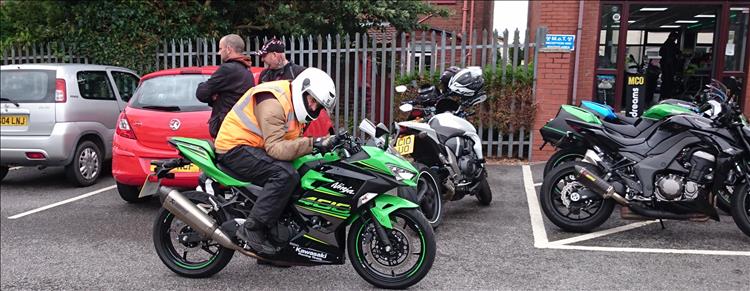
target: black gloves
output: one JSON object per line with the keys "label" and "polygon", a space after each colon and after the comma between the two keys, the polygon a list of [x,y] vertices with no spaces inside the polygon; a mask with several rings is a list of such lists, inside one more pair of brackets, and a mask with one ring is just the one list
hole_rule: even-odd
{"label": "black gloves", "polygon": [[336,135],[329,135],[331,136],[323,137],[319,137],[314,139],[313,142],[313,148],[315,152],[320,153],[324,153],[329,151],[338,143],[338,139]]}

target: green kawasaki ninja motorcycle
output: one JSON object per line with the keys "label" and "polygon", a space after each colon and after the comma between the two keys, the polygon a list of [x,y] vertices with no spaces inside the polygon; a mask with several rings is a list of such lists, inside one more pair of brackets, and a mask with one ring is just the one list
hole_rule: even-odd
{"label": "green kawasaki ninja motorcycle", "polygon": [[[203,140],[176,137],[168,140],[184,158],[151,162],[157,167],[146,181],[139,197],[159,194],[163,206],[154,224],[153,237],[158,256],[167,267],[179,275],[187,277],[208,277],[222,270],[232,258],[235,251],[259,259],[285,265],[310,265],[343,264],[345,248],[356,272],[371,284],[383,288],[405,288],[417,283],[429,272],[435,256],[436,246],[433,231],[417,205],[394,195],[399,187],[416,187],[418,178],[417,170],[403,159],[375,147],[365,146],[357,139],[343,132],[337,136],[339,141],[330,153],[303,156],[292,162],[300,175],[301,182],[276,226],[271,228],[269,239],[281,250],[275,255],[265,257],[244,248],[245,242],[235,236],[235,232],[248,216],[261,187],[236,179],[237,175],[217,164],[211,143]],[[170,177],[170,170],[191,163],[196,165],[204,172],[201,179],[202,191],[182,192],[158,185],[161,179]]]}

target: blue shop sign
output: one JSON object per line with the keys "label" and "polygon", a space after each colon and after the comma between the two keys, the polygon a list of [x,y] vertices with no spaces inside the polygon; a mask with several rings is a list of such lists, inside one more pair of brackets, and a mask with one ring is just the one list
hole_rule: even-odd
{"label": "blue shop sign", "polygon": [[575,35],[568,35],[548,34],[545,38],[545,48],[556,48],[574,50]]}

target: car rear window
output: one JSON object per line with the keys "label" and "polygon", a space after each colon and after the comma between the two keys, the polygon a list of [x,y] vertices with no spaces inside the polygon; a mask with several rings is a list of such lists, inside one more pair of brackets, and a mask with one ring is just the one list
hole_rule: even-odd
{"label": "car rear window", "polygon": [[162,76],[153,78],[144,81],[136,91],[130,106],[134,108],[169,111],[206,111],[211,109],[208,105],[199,101],[196,96],[196,90],[199,84],[209,78],[209,75],[204,75],[196,74],[194,75],[182,75]]}
{"label": "car rear window", "polygon": [[0,75],[0,97],[9,99],[15,102],[22,103],[54,103],[55,83],[56,70],[1,70]]}

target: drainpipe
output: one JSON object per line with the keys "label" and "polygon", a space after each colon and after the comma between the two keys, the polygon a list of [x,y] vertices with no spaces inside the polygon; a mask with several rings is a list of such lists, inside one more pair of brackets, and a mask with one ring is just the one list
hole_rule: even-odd
{"label": "drainpipe", "polygon": [[475,5],[475,1],[473,0],[471,0],[471,9],[470,16],[469,35],[469,45],[473,44],[472,43],[474,27],[474,17]]}
{"label": "drainpipe", "polygon": [[577,28],[576,37],[576,50],[574,70],[572,96],[572,105],[576,105],[577,97],[577,89],[579,70],[579,61],[581,46],[582,20],[583,22],[583,8],[584,2],[583,0],[579,0],[579,11]]}
{"label": "drainpipe", "polygon": [[466,20],[468,8],[468,0],[464,0],[464,2],[462,10],[462,26],[461,30],[462,38],[465,37],[466,25]]}

